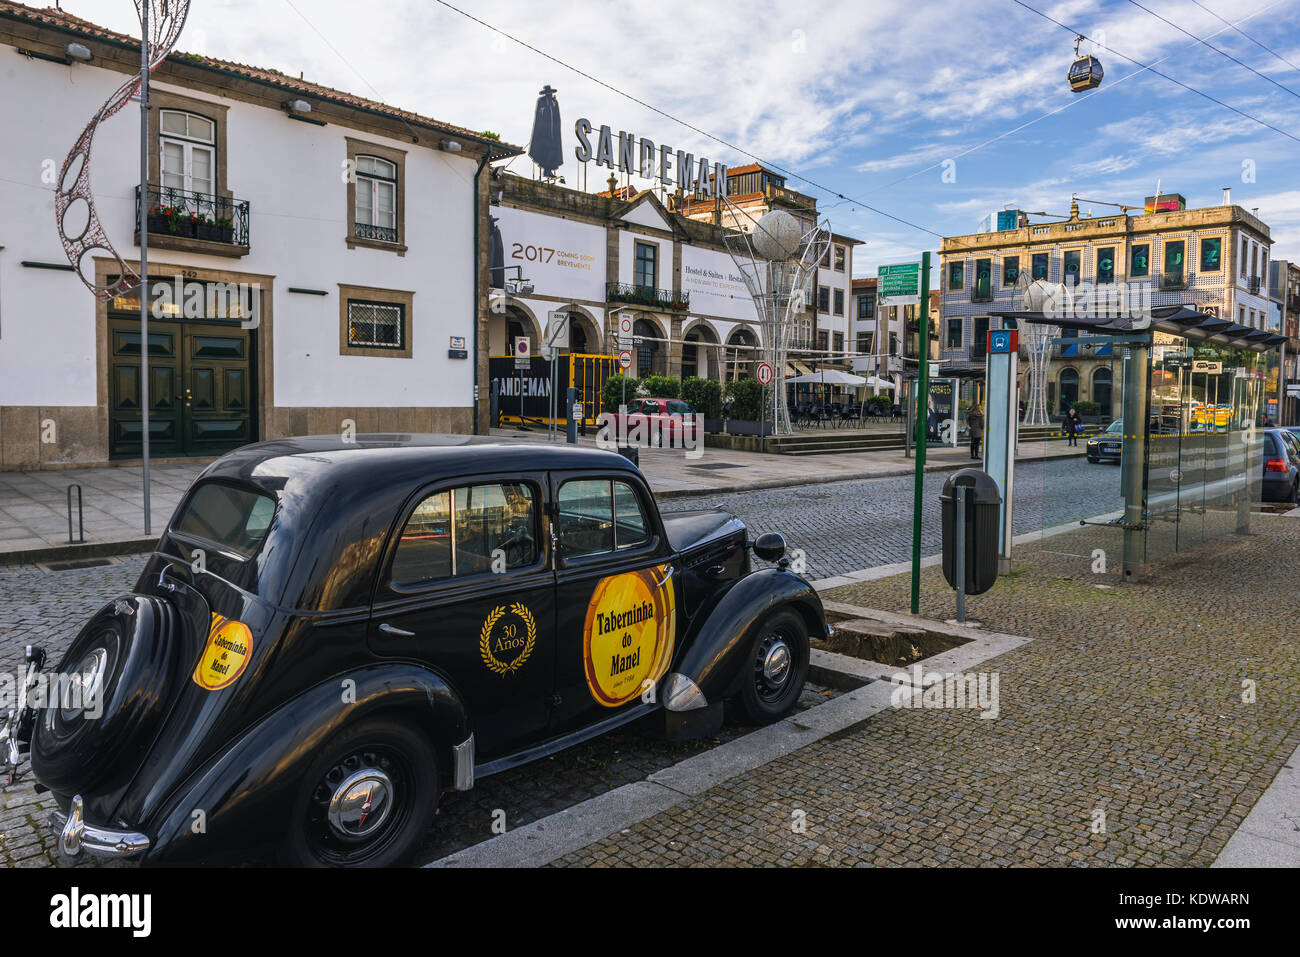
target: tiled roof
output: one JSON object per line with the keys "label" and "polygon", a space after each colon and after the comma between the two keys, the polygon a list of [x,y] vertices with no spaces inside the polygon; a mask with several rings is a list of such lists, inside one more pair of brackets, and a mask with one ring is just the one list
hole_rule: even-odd
{"label": "tiled roof", "polygon": [[[199,66],[279,88],[284,91],[370,112],[412,124],[441,131],[478,142],[493,145],[496,155],[507,156],[523,153],[521,148],[487,138],[477,132],[415,113],[287,75],[275,70],[176,51],[168,57],[168,62]],[[139,50],[139,39],[110,30],[53,7],[41,9],[8,0],[0,0],[0,17],[57,29],[83,37],[101,40]]]}

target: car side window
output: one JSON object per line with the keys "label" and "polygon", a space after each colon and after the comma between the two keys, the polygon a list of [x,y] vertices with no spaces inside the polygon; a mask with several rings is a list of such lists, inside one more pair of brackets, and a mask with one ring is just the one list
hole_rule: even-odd
{"label": "car side window", "polygon": [[620,550],[646,544],[650,538],[649,524],[635,491],[624,482],[614,481],[613,486],[615,525],[615,547]]}
{"label": "car side window", "polygon": [[411,586],[454,576],[471,575],[493,570],[526,567],[537,562],[538,548],[535,533],[536,513],[535,493],[526,483],[495,483],[462,487],[430,495],[417,506],[401,533],[392,566],[392,580],[395,585]]}
{"label": "car side window", "polygon": [[624,481],[602,480],[575,480],[564,483],[558,493],[557,539],[563,555],[568,558],[610,552],[643,545],[650,541],[650,524],[634,489]]}
{"label": "car side window", "polygon": [[687,416],[693,414],[693,410],[689,403],[679,400],[669,400],[667,404],[669,414]]}

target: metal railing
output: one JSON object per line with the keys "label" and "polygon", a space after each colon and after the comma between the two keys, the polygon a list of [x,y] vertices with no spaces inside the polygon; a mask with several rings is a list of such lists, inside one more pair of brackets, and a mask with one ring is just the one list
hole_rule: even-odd
{"label": "metal railing", "polygon": [[[249,201],[150,185],[147,192],[148,214],[148,234],[181,238],[191,238],[245,247],[249,246]],[[137,216],[136,228],[139,232],[139,185],[135,189]]]}
{"label": "metal railing", "polygon": [[358,223],[354,226],[355,238],[396,244],[398,240],[398,232],[397,228]]}
{"label": "metal railing", "polygon": [[633,284],[612,282],[607,284],[607,301],[636,304],[668,310],[687,310],[690,304],[690,297],[688,292],[680,290],[676,291]]}

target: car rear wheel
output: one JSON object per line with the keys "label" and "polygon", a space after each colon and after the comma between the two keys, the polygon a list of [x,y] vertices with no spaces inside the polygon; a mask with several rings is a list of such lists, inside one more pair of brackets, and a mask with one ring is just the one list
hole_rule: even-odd
{"label": "car rear wheel", "polygon": [[768,724],[778,720],[790,712],[802,692],[809,666],[810,650],[807,626],[802,616],[792,609],[784,609],[774,613],[761,624],[752,643],[747,670],[741,690],[739,701],[747,717],[756,724]]}
{"label": "car rear wheel", "polygon": [[340,732],[325,747],[304,778],[288,839],[279,856],[286,865],[312,867],[391,867],[407,862],[431,826],[439,796],[435,751],[422,733],[399,721],[373,718]]}

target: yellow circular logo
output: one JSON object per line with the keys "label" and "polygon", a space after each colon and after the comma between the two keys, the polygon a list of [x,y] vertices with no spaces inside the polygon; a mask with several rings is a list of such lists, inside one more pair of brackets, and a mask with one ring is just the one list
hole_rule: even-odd
{"label": "yellow circular logo", "polygon": [[503,676],[517,671],[527,660],[533,651],[536,640],[536,629],[535,622],[528,608],[521,603],[516,602],[508,606],[498,606],[488,616],[481,631],[479,645],[481,657],[489,670]]}
{"label": "yellow circular logo", "polygon": [[242,674],[252,650],[253,642],[251,630],[243,623],[213,613],[209,637],[192,676],[195,683],[209,691],[219,690],[230,685]]}
{"label": "yellow circular logo", "polygon": [[671,661],[675,637],[675,604],[670,565],[662,565],[604,578],[597,585],[587,612],[584,637],[584,664],[589,690],[602,706],[617,707],[642,694],[663,676]]}

